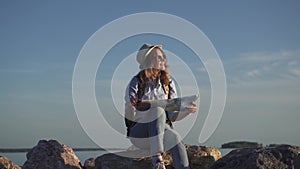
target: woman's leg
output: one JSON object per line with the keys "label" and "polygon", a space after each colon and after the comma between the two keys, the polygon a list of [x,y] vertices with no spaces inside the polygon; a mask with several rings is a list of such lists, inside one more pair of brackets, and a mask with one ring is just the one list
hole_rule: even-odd
{"label": "woman's leg", "polygon": [[189,165],[188,158],[185,146],[182,142],[182,140],[179,134],[173,129],[168,126],[166,126],[166,129],[164,135],[164,145],[166,148],[166,149],[171,151],[173,160],[173,164],[176,169],[189,169]]}
{"label": "woman's leg", "polygon": [[151,109],[150,110],[149,115],[151,116],[150,118],[156,120],[154,120],[149,123],[148,124],[149,135],[150,151],[152,155],[155,155],[159,153],[163,153],[164,151],[163,141],[164,137],[164,132],[166,124],[166,115],[164,109],[160,107],[156,107]]}
{"label": "woman's leg", "polygon": [[140,148],[146,149],[150,149],[151,155],[155,155],[163,152],[166,150],[171,150],[172,154],[174,167],[177,169],[189,169],[189,164],[186,149],[179,134],[174,130],[169,127],[171,126],[166,125],[166,117],[164,109],[159,107],[151,108],[148,119],[156,119],[148,123],[138,123],[131,129],[130,134],[131,140],[134,145]]}
{"label": "woman's leg", "polygon": [[157,155],[155,154],[164,152],[163,142],[164,136],[164,132],[166,124],[165,125],[166,119],[166,117],[164,109],[160,107],[152,107],[147,114],[147,119],[151,119],[151,121],[147,123],[138,123],[130,129],[130,138],[132,143],[136,146],[140,148],[146,149],[150,149],[151,156],[152,155]]}

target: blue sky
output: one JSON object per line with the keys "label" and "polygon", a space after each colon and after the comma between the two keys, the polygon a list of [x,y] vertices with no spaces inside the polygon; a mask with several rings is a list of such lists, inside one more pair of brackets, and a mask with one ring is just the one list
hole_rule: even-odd
{"label": "blue sky", "polygon": [[[0,1],[0,19],[1,23],[0,34],[0,76],[1,80],[0,97],[0,132],[1,136],[0,147],[29,147],[35,145],[39,139],[57,139],[66,144],[77,147],[96,146],[82,129],[75,113],[72,98],[72,82],[73,70],[80,51],[85,43],[96,31],[109,22],[124,16],[140,12],[157,12],[168,13],[186,19],[203,31],[213,44],[223,63],[227,80],[227,100],[223,117],[214,135],[204,144],[218,146],[225,142],[235,140],[246,140],[255,141],[266,144],[275,143],[300,144],[300,138],[297,131],[300,127],[299,123],[300,83],[300,32],[299,11],[300,3],[296,1],[257,1],[244,2],[234,1],[192,1],[188,3],[180,1],[155,1],[147,2],[133,1],[127,2],[109,1],[105,3],[98,1],[50,1],[46,2],[36,1]],[[117,65],[121,56],[111,59],[116,55],[123,53],[132,54],[143,42],[162,43],[170,51],[179,55],[191,53],[181,45],[165,37],[159,36],[140,35],[127,40],[115,47],[105,59],[107,68]],[[185,139],[187,143],[196,144],[210,101],[208,78],[206,73],[201,64],[196,64],[193,70],[199,74],[197,78],[202,90],[201,105],[197,121]],[[104,99],[105,88],[100,88],[106,83],[99,72],[96,82],[97,99]],[[188,65],[193,65],[192,60],[187,59]]]}

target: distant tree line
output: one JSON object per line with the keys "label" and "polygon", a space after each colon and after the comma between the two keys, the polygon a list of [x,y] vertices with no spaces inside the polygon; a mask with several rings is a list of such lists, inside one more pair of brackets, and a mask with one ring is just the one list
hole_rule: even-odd
{"label": "distant tree line", "polygon": [[233,141],[235,142],[231,142],[223,144],[222,143],[222,148],[256,148],[264,146],[260,143],[255,142],[243,141]]}

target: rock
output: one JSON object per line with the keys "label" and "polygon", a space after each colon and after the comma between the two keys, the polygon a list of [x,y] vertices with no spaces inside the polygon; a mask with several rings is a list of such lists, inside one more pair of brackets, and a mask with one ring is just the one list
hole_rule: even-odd
{"label": "rock", "polygon": [[0,156],[0,169],[21,169],[21,167],[17,165],[6,157]]}
{"label": "rock", "polygon": [[210,169],[211,167],[214,163],[216,161],[222,157],[220,152],[218,149],[204,146],[192,145],[193,146],[187,145],[187,150],[190,166],[193,169],[200,169],[198,168],[205,169]]}
{"label": "rock", "polygon": [[81,164],[80,166],[80,161],[73,151],[73,149],[67,145],[61,144],[58,141],[54,140],[45,141],[47,140],[40,140],[37,146],[34,147],[26,154],[27,160],[23,165],[23,169],[42,169],[40,168],[49,169],[78,169],[82,169]]}
{"label": "rock", "polygon": [[218,149],[210,147],[195,145],[186,145],[187,151],[189,158],[190,159],[201,157],[208,156],[212,156],[214,159],[216,161],[222,157],[221,153]]}
{"label": "rock", "polygon": [[83,168],[86,169],[93,169],[95,166],[95,158],[90,158],[86,160],[85,159],[84,166]]}
{"label": "rock", "polygon": [[296,169],[300,169],[300,152],[297,156],[296,158],[295,156],[294,163],[294,168]]}
{"label": "rock", "polygon": [[297,162],[296,158],[299,158],[300,147],[288,145],[283,145],[273,148],[247,148],[234,150],[219,160],[213,165],[211,169],[294,169],[292,168],[298,169],[294,165],[294,161]]}
{"label": "rock", "polygon": [[[147,169],[151,169],[151,157],[131,158],[133,154],[137,153],[138,154],[148,154],[143,152],[145,150],[134,150],[132,151],[128,151],[116,153],[115,154],[111,153],[105,154],[96,158],[95,161],[95,169]],[[204,169],[209,169],[217,159],[221,158],[221,154],[219,150],[214,148],[200,146],[194,145],[192,146],[188,145],[186,146],[190,163],[190,167],[193,169],[203,168]],[[163,157],[167,169],[173,169],[172,162],[172,157],[170,152],[164,152]],[[130,157],[125,157],[127,155]]]}
{"label": "rock", "polygon": [[139,169],[143,168],[144,169],[151,168],[151,159],[149,158],[141,158],[139,159],[135,158],[131,158],[119,156],[115,154],[111,153],[107,154],[105,154],[95,159],[95,168],[93,169]]}

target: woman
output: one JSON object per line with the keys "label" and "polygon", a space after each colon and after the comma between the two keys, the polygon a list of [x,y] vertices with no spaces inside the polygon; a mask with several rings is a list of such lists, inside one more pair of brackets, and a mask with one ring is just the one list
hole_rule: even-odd
{"label": "woman", "polygon": [[167,150],[171,150],[174,167],[177,169],[189,168],[189,166],[186,149],[179,134],[172,128],[172,122],[180,120],[187,116],[189,114],[197,111],[197,107],[194,102],[183,110],[179,112],[167,112],[161,107],[157,106],[153,106],[144,111],[137,109],[139,103],[144,100],[167,99],[176,98],[177,96],[175,85],[171,79],[167,64],[167,57],[163,50],[161,45],[156,45],[144,44],[139,50],[136,60],[140,65],[140,72],[132,78],[127,88],[125,96],[126,108],[125,113],[126,111],[125,117],[130,120],[128,131],[128,135],[132,143],[137,147],[143,149],[149,149],[152,156],[152,160],[153,168],[158,169],[165,169],[162,157],[162,153]]}

